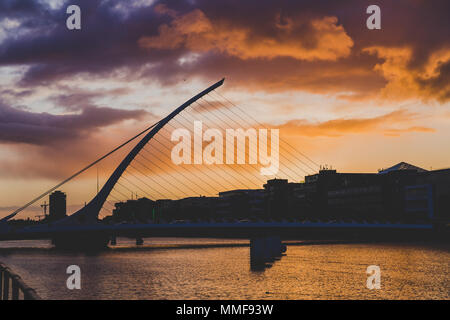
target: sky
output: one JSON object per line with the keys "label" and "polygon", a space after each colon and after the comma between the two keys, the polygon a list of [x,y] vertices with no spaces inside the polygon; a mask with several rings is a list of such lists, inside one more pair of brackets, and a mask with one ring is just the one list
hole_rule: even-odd
{"label": "sky", "polygon": [[[285,147],[280,147],[280,171],[276,177],[300,182],[322,164],[342,172],[375,172],[403,161],[428,169],[448,168],[450,156],[450,41],[450,4],[447,0],[348,1],[225,1],[79,0],[1,0],[0,5],[0,216],[6,215],[161,118],[189,98],[224,77],[225,84],[183,119],[160,134],[170,148],[170,131],[182,124],[189,126],[195,120],[223,119],[222,126],[251,126],[246,120],[253,119],[255,127],[278,128]],[[150,192],[152,198],[211,195],[226,189],[262,186],[267,177],[253,177],[258,171],[248,167],[225,168],[197,166],[171,166],[167,148],[149,146],[148,153],[139,168],[147,175],[153,172],[157,178],[146,183],[160,186],[158,194]],[[127,148],[61,189],[68,193],[69,211],[73,211],[95,195],[98,175],[100,186],[125,154]],[[368,30],[366,7],[375,3],[381,8],[381,30]],[[81,30],[68,30],[66,9],[72,3],[81,8]],[[125,198],[138,187],[123,182],[122,191],[117,190],[116,198]],[[211,186],[199,191],[189,181],[211,181]],[[21,217],[41,214],[40,201]],[[143,162],[152,157],[161,161],[160,165]]]}

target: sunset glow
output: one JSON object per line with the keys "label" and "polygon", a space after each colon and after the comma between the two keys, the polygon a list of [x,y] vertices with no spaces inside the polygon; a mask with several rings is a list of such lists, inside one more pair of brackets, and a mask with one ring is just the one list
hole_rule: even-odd
{"label": "sunset glow", "polygon": [[[165,149],[155,141],[148,145],[144,157],[158,159],[152,167],[139,167],[146,174],[153,176],[155,185],[171,179],[171,173],[188,184],[203,174],[211,185],[192,189],[166,184],[164,190],[148,195],[155,198],[212,195],[232,188],[260,188],[269,177],[258,175],[260,165],[187,165],[177,166],[170,162],[170,149],[176,144],[169,141],[171,132],[180,127],[192,128],[194,120],[203,120],[206,126],[278,128],[280,133],[280,171],[275,177],[298,181],[317,170],[302,162],[331,166],[341,172],[372,172],[405,161],[426,169],[448,168],[450,156],[450,46],[448,4],[444,1],[394,1],[384,7],[382,30],[367,30],[362,16],[369,1],[347,1],[344,9],[336,2],[324,7],[314,1],[289,3],[279,7],[277,2],[253,1],[209,1],[181,2],[131,1],[136,5],[122,6],[117,0],[108,6],[97,1],[78,1],[83,8],[83,28],[75,33],[61,26],[61,1],[37,2],[31,7],[0,5],[0,217],[6,215],[158,120],[207,86],[225,77],[225,84],[160,133],[158,139],[169,147]],[[125,154],[129,147],[62,188],[68,195],[69,214],[96,195],[98,178],[102,185]],[[37,204],[18,217],[33,217],[43,211]],[[122,200],[134,193],[123,189]],[[237,122],[225,118],[224,111]]]}

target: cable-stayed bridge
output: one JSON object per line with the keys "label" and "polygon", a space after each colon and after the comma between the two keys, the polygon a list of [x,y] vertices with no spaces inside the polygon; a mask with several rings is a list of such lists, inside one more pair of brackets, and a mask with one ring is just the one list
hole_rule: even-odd
{"label": "cable-stayed bridge", "polygon": [[[266,182],[267,177],[262,175],[257,171],[252,172],[242,163],[227,165],[221,170],[209,165],[203,165],[201,171],[194,165],[188,170],[184,165],[176,166],[168,159],[164,159],[171,152],[169,145],[174,143],[170,140],[168,128],[173,130],[190,126],[200,119],[206,128],[218,128],[224,132],[229,128],[248,128],[255,124],[263,127],[268,126],[258,122],[244,109],[225,98],[216,90],[224,83],[222,79],[191,98],[160,120],[79,171],[45,192],[4,218],[0,220],[0,240],[35,239],[52,239],[58,247],[85,247],[89,248],[105,246],[112,237],[121,236],[140,238],[150,236],[246,237],[250,238],[267,234],[281,236],[304,234],[310,236],[318,234],[318,230],[361,230],[366,233],[375,228],[394,229],[425,229],[429,227],[421,226],[383,224],[373,225],[365,223],[333,223],[294,221],[269,221],[261,219],[257,221],[224,222],[212,219],[207,222],[167,223],[137,223],[105,224],[98,220],[101,211],[108,213],[114,210],[112,203],[129,199],[129,194],[139,194],[151,199],[174,199],[199,195],[212,195],[231,189],[248,189],[260,187]],[[6,222],[47,195],[70,181],[120,149],[134,141],[138,141],[114,170],[98,193],[83,207],[65,218],[47,223],[19,228],[15,228]],[[320,166],[296,148],[285,141],[279,145],[285,165],[280,166],[275,178],[280,176],[299,182],[306,175],[314,174]],[[245,148],[245,159],[251,159],[250,149]],[[267,152],[269,139],[265,141],[263,146]]]}

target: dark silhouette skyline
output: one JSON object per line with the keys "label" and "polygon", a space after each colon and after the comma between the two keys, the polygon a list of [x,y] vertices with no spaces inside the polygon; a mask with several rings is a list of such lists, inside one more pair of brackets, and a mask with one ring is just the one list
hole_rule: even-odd
{"label": "dark silhouette skyline", "polygon": [[268,180],[263,189],[239,189],[220,192],[218,197],[189,197],[177,200],[165,199],[153,200],[142,198],[116,203],[112,216],[105,217],[104,221],[155,221],[226,219],[250,219],[259,220],[278,219],[335,222],[361,222],[372,223],[395,222],[428,224],[438,220],[448,220],[450,204],[450,169],[436,170],[426,170],[403,162],[387,169],[381,170],[377,173],[340,173],[335,170],[324,169],[313,175],[307,176],[302,183],[290,182],[286,179],[276,179]]}

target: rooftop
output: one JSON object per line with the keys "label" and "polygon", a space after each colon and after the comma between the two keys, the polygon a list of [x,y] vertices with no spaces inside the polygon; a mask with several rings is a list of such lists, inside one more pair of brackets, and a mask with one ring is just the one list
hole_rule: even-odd
{"label": "rooftop", "polygon": [[405,162],[401,162],[399,163],[386,169],[379,170],[378,174],[385,174],[393,171],[406,170],[413,170],[419,172],[424,172],[428,171],[424,169],[410,164]]}

